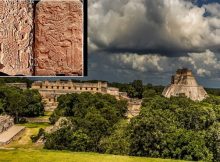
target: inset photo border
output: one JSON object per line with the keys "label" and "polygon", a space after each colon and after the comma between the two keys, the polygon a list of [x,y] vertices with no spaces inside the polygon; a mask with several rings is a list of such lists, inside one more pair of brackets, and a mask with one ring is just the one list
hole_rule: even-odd
{"label": "inset photo border", "polygon": [[87,76],[87,56],[88,58],[87,49],[87,1],[83,0],[22,0],[20,1],[14,0],[8,1],[0,1],[0,76],[25,76],[29,77],[34,76],[42,77],[47,76],[54,77],[58,76],[67,77],[80,77]]}

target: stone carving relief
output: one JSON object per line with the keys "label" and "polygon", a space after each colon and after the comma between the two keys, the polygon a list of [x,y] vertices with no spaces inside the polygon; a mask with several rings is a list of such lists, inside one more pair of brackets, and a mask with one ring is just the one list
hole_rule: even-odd
{"label": "stone carving relief", "polygon": [[0,3],[0,71],[9,75],[32,75],[32,60],[33,52],[32,54],[33,34],[33,7],[29,0],[1,0]]}
{"label": "stone carving relief", "polygon": [[59,1],[57,0],[53,1],[49,0],[42,0],[36,5],[35,34],[35,44],[36,70],[36,75],[44,76],[49,75],[53,75],[53,76],[62,74],[66,76],[75,75],[82,75],[83,67],[82,63],[83,57],[82,53],[83,35],[83,24],[82,13],[83,15],[82,2],[79,0],[63,0]]}

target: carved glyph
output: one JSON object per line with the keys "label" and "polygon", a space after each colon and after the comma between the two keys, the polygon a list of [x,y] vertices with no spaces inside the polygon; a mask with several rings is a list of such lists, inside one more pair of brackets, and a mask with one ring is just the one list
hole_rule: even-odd
{"label": "carved glyph", "polygon": [[0,71],[9,75],[32,75],[32,67],[31,65],[33,53],[32,54],[33,34],[33,7],[29,0],[1,0],[0,3]]}
{"label": "carved glyph", "polygon": [[53,1],[49,0],[43,0],[38,3],[36,7],[35,34],[35,55],[37,62],[36,75],[46,76],[44,75],[55,75],[62,74],[67,76],[70,75],[82,75],[82,58],[83,24],[82,13],[83,15],[82,2],[79,0],[57,0]]}

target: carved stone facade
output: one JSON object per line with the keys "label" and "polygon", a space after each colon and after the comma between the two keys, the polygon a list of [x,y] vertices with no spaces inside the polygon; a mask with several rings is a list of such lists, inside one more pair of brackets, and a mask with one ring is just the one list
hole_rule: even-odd
{"label": "carved stone facade", "polygon": [[185,69],[179,69],[174,76],[172,76],[171,80],[171,84],[167,86],[164,90],[162,94],[166,97],[169,98],[172,96],[185,96],[195,101],[201,101],[207,97],[208,97],[207,93],[202,86],[199,86],[196,81],[193,75],[191,70]]}
{"label": "carved stone facade", "polygon": [[83,68],[82,59],[83,22],[82,16],[83,12],[82,2],[79,0],[64,0],[60,1],[42,0],[37,4],[36,10],[36,14],[35,43],[35,54],[37,61],[36,75],[42,76],[51,75],[53,76],[58,75],[66,75],[64,76],[74,75],[81,76]]}
{"label": "carved stone facade", "polygon": [[128,107],[127,116],[129,119],[134,117],[138,115],[139,115],[141,109],[142,101],[143,100],[137,99],[129,99],[128,103]]}
{"label": "carved stone facade", "polygon": [[29,0],[19,0],[21,1],[13,0],[1,0],[0,3],[0,71],[7,74],[12,75],[32,75],[32,60],[33,52],[32,54],[33,34],[33,7]]}
{"label": "carved stone facade", "polygon": [[0,0],[0,75],[24,75],[29,76],[33,75],[42,76],[54,76],[58,75],[67,76],[83,76],[83,3],[79,0],[42,0],[35,4],[30,0]]}
{"label": "carved stone facade", "polygon": [[37,89],[40,93],[45,103],[45,109],[48,110],[53,110],[56,108],[57,104],[57,98],[61,95],[63,94],[74,93],[88,92],[95,93],[100,93],[113,95],[117,98],[129,99],[127,96],[127,94],[123,92],[119,92],[119,90],[118,88],[108,87],[107,83],[106,82],[90,83],[77,83],[70,81],[63,82],[59,81],[54,82],[44,81],[45,82],[39,81],[37,81],[32,84],[32,89]]}

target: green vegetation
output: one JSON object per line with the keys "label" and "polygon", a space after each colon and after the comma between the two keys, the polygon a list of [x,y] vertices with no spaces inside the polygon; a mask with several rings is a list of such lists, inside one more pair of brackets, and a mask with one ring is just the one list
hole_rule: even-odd
{"label": "green vegetation", "polygon": [[17,161],[26,162],[76,162],[182,162],[184,161],[170,160],[161,159],[145,158],[133,157],[125,156],[121,156],[105,155],[93,153],[77,153],[65,151],[58,151],[44,150],[20,149],[17,149],[13,150],[0,150],[0,161],[3,162],[9,162],[7,161],[14,162],[19,162]]}
{"label": "green vegetation", "polygon": [[19,125],[27,127],[25,129],[25,130],[22,135],[19,139],[12,142],[8,145],[7,145],[4,147],[11,148],[17,148],[34,149],[32,148],[37,149],[41,149],[43,148],[43,144],[33,143],[31,139],[32,136],[37,136],[37,135],[39,131],[39,130],[43,128],[44,129],[49,126],[51,125],[47,123],[26,123],[24,124],[19,124]]}
{"label": "green vegetation", "polygon": [[110,87],[111,86],[113,87],[120,88],[118,89],[122,92],[127,92],[128,96],[131,98],[139,98],[139,99],[143,98],[143,92],[149,90],[154,90],[157,94],[161,94],[164,88],[163,86],[154,86],[151,84],[143,85],[142,81],[140,80],[134,80],[133,82],[129,83],[108,83]]}
{"label": "green vegetation", "polygon": [[8,114],[14,116],[15,118],[16,123],[22,122],[25,121],[21,118],[24,117],[34,117],[38,116],[43,115],[44,111],[44,107],[43,106],[41,97],[38,91],[29,89],[24,90],[14,87],[10,87],[6,86],[3,84],[4,85],[0,85],[0,114]]}
{"label": "green vegetation", "polygon": [[30,85],[34,82],[33,81],[28,79],[29,78],[15,77],[14,78],[8,77],[2,77],[4,78],[0,78],[0,84],[9,83],[27,83],[27,86],[30,87],[32,86]]}
{"label": "green vegetation", "polygon": [[58,107],[53,114],[50,119],[53,124],[60,116],[64,116],[69,117],[70,123],[66,123],[62,128],[55,132],[46,136],[47,140],[45,144],[45,148],[50,149],[68,150],[77,151],[89,151],[102,152],[99,146],[101,139],[111,133],[114,124],[115,124],[120,120],[125,118],[125,114],[127,109],[127,101],[119,101],[114,97],[110,95],[95,94],[87,93],[83,93],[79,94],[71,94],[63,95],[58,98],[59,103]]}
{"label": "green vegetation", "polygon": [[45,148],[50,149],[81,151],[88,151],[103,153],[122,155],[143,156],[157,158],[164,158],[189,160],[218,161],[219,136],[218,133],[220,129],[220,97],[212,95],[202,102],[195,102],[183,97],[175,97],[168,99],[158,94],[159,90],[150,85],[144,87],[143,100],[140,115],[131,119],[129,123],[124,115],[126,111],[126,101],[117,101],[113,96],[98,94],[83,93],[81,94],[68,94],[59,97],[59,106],[52,115],[50,119],[53,123],[60,117],[64,116],[68,118],[68,122],[66,122],[62,128],[50,134],[46,134],[46,139]]}
{"label": "green vegetation", "polygon": [[[145,98],[143,102],[143,106],[140,115],[132,119],[130,125],[130,132],[131,150],[130,154],[137,156],[145,156],[167,158],[181,159],[199,161],[197,160],[211,161],[217,158],[217,154],[212,151],[216,143],[215,139],[210,137],[217,135],[215,134],[218,129],[218,121],[216,117],[216,112],[213,110],[212,105],[206,102],[194,102],[186,98],[173,98],[169,99],[159,96],[155,95],[153,98],[151,94],[151,98]],[[212,135],[209,135],[210,132],[209,129],[213,129],[216,128]],[[212,140],[212,144],[210,143]]]}
{"label": "green vegetation", "polygon": [[[183,97],[173,97],[168,99],[161,96],[162,86],[143,85],[141,81],[137,80],[129,84],[111,83],[110,86],[118,87],[122,91],[127,92],[130,97],[135,98],[139,98],[143,100],[140,114],[130,120],[126,119],[127,102],[123,100],[118,100],[114,97],[109,95],[87,93],[62,95],[58,99],[59,104],[57,109],[51,115],[51,112],[44,112],[40,95],[37,91],[31,90],[21,90],[18,88],[0,85],[0,113],[13,115],[18,121],[24,117],[38,117],[46,120],[50,115],[50,121],[53,125],[60,117],[66,117],[68,121],[64,122],[61,128],[52,133],[45,133],[44,129],[50,125],[47,123],[31,123],[21,124],[27,127],[22,137],[18,140],[13,142],[6,147],[10,148],[20,148],[14,150],[0,150],[0,161],[64,161],[113,161],[173,161],[169,160],[142,158],[141,157],[145,157],[189,160],[200,161],[198,160],[219,162],[220,146],[220,101],[219,90],[215,89],[208,89],[209,97],[201,102],[195,102]],[[37,141],[43,135],[46,140],[45,145],[33,142]],[[80,153],[68,152],[67,150],[79,152],[92,152],[103,153],[107,155],[91,153]],[[140,156],[141,158],[124,156],[114,156],[119,155]],[[43,147],[51,150],[42,150]],[[58,152],[53,150],[66,150]],[[106,154],[115,154],[113,156]],[[26,150],[20,149],[25,147]],[[39,149],[33,150],[29,148]]]}

